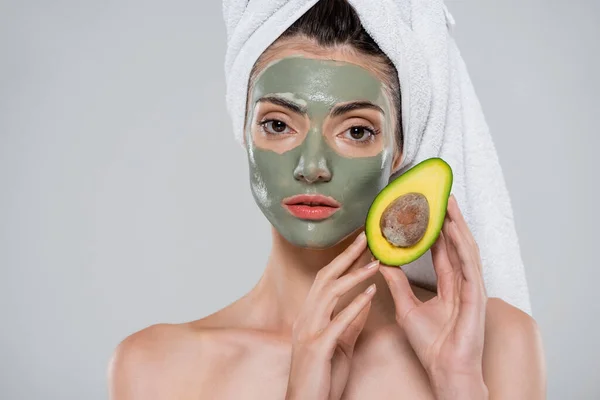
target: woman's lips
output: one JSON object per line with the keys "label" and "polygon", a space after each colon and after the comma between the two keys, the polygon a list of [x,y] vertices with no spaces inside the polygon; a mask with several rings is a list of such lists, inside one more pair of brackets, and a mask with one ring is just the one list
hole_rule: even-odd
{"label": "woman's lips", "polygon": [[284,208],[297,218],[309,220],[321,220],[329,217],[341,208],[341,204],[334,199],[333,198],[321,195],[298,195],[283,199],[282,204]]}
{"label": "woman's lips", "polygon": [[324,206],[293,205],[283,205],[290,213],[296,217],[301,219],[312,220],[319,220],[326,219],[338,210],[339,208]]}

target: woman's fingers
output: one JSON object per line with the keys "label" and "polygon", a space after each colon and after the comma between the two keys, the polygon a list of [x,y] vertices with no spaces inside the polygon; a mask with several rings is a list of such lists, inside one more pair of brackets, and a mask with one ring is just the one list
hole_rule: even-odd
{"label": "woman's fingers", "polygon": [[459,257],[463,275],[468,283],[471,284],[466,287],[474,287],[477,291],[479,295],[484,296],[485,294],[485,289],[479,267],[478,266],[478,255],[473,253],[473,249],[469,245],[457,226],[453,221],[450,225],[449,231],[452,242],[457,251]]}
{"label": "woman's fingers", "polygon": [[470,251],[471,249],[466,240],[461,233],[456,223],[451,221],[449,228],[450,237],[457,252],[463,274],[466,280],[474,283],[478,281],[475,262],[474,262],[472,253]]}
{"label": "woman's fingers", "polygon": [[[473,261],[474,262],[468,266],[475,266],[477,270],[475,275],[471,274],[471,277],[477,281],[481,291],[485,294],[486,292],[482,272],[481,258],[479,248],[461,212],[455,197],[453,195],[449,197],[448,206],[448,214],[446,217],[452,221],[458,232],[458,236],[463,239],[462,241],[465,245],[465,250],[470,254]],[[458,243],[455,241],[450,241],[452,244],[448,247],[458,248]],[[449,229],[446,232],[446,236],[450,237]],[[457,256],[459,251],[454,251]],[[462,274],[466,277],[465,270]]]}
{"label": "woman's fingers", "polygon": [[337,343],[348,357],[352,357],[352,351],[356,340],[363,328],[366,321],[366,315],[363,314],[362,318],[357,318],[363,309],[369,305],[376,291],[376,285],[372,284],[363,292],[356,297],[348,306],[338,313],[328,326],[324,330],[322,338],[329,344],[329,348],[335,349]]}
{"label": "woman's fingers", "polygon": [[448,256],[454,272],[456,277],[458,275],[463,276],[463,274],[459,256],[458,255],[457,250],[451,238],[450,231],[450,225],[452,221],[448,216],[446,216],[443,225],[442,230],[444,241]]}
{"label": "woman's fingers", "polygon": [[330,323],[332,313],[340,297],[350,290],[350,289],[377,272],[378,263],[373,262],[368,264],[371,268],[360,268],[340,277],[345,272],[352,266],[365,250],[366,246],[366,236],[362,231],[352,244],[348,247],[326,266],[319,271],[311,288],[306,301],[307,306],[307,311],[310,315],[305,318],[308,321],[307,328],[315,332],[322,330]]}
{"label": "woman's fingers", "polygon": [[454,270],[449,258],[448,250],[446,246],[446,240],[442,231],[440,231],[438,239],[431,248],[432,260],[437,279],[438,296],[444,301],[449,301],[453,302],[455,300],[457,291],[455,287],[456,282]]}
{"label": "woman's fingers", "polygon": [[311,303],[315,305],[311,311],[314,316],[314,329],[318,330],[325,326],[330,322],[332,313],[339,299],[345,294],[360,283],[373,276],[377,271],[379,267],[379,261],[374,261],[343,276],[329,283],[324,283],[320,290],[315,293]]}
{"label": "woman's fingers", "polygon": [[324,282],[335,280],[353,264],[366,248],[366,236],[364,232],[361,232],[356,238],[354,242],[349,246],[332,261],[318,272],[315,281]]}
{"label": "woman's fingers", "polygon": [[473,249],[478,253],[479,251],[478,246],[470,230],[458,205],[456,198],[452,194],[448,201],[448,212],[450,216],[451,220],[455,222],[460,231],[464,236],[466,240]]}
{"label": "woman's fingers", "polygon": [[363,267],[357,269],[341,277],[334,281],[331,285],[331,292],[335,295],[340,296],[348,291],[362,281],[369,277],[374,275],[377,271],[380,265],[378,260],[369,263]]}
{"label": "woman's fingers", "polygon": [[390,289],[395,305],[397,322],[402,326],[402,322],[407,314],[414,308],[419,306],[422,302],[416,297],[405,274],[400,267],[380,266],[380,272],[384,277]]}
{"label": "woman's fingers", "polygon": [[462,284],[460,297],[461,302],[456,323],[456,329],[458,339],[466,342],[470,342],[478,337],[477,332],[483,331],[485,323],[486,299],[485,288],[479,270],[474,259],[476,255],[472,254],[473,249],[467,242],[454,222],[450,224],[450,230],[451,238],[458,252],[461,261],[463,273],[465,280]]}
{"label": "woman's fingers", "polygon": [[[443,233],[448,254],[450,259],[456,270],[460,271],[460,283],[456,288],[460,304],[456,321],[456,326],[458,337],[467,341],[472,340],[472,333],[480,331],[483,327],[485,316],[485,307],[486,302],[485,289],[479,266],[480,257],[476,246],[471,242],[472,236],[458,209],[455,199],[453,198],[449,202],[448,211],[450,215],[444,223]],[[469,236],[465,236],[464,229],[468,231]],[[459,227],[462,223],[463,229]]]}
{"label": "woman's fingers", "polygon": [[456,198],[452,195],[449,200],[448,205],[448,211],[452,220],[456,223],[458,228],[461,233],[465,238],[476,255],[477,262],[477,266],[481,275],[482,273],[482,268],[480,260],[480,250],[478,245],[470,229],[469,228],[457,202]]}

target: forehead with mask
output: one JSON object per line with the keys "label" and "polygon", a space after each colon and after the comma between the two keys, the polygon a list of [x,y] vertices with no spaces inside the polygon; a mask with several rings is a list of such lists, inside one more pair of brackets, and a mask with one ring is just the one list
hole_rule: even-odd
{"label": "forehead with mask", "polygon": [[270,46],[255,63],[249,82],[244,133],[244,142],[247,150],[252,194],[261,210],[280,235],[295,246],[321,249],[335,245],[363,226],[369,206],[400,164],[402,144],[401,124],[399,120],[400,92],[396,69],[363,29],[354,10],[344,1],[332,8],[313,7]]}

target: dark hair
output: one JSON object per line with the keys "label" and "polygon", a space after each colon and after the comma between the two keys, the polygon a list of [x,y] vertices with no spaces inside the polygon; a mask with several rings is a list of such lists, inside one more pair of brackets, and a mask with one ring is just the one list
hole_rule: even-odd
{"label": "dark hair", "polygon": [[[398,148],[402,150],[403,136],[401,110],[401,104],[400,85],[396,68],[392,62],[363,27],[358,15],[352,6],[345,0],[320,0],[289,27],[270,47],[277,44],[280,40],[297,36],[301,36],[313,40],[319,45],[326,48],[342,45],[348,45],[363,54],[375,57],[381,62],[381,66],[388,78],[392,100],[397,113],[397,128]],[[251,72],[251,76],[255,75],[258,61]]]}

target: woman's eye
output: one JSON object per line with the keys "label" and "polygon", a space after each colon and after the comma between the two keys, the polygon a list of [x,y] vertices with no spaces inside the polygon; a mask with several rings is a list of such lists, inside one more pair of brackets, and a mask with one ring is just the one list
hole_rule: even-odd
{"label": "woman's eye", "polygon": [[362,126],[354,126],[344,132],[345,134],[344,136],[347,138],[357,142],[365,142],[370,140],[375,134],[372,130],[366,127]]}
{"label": "woman's eye", "polygon": [[269,120],[261,123],[262,126],[265,132],[269,134],[278,135],[282,134],[289,133],[289,128],[285,122],[278,120]]}

